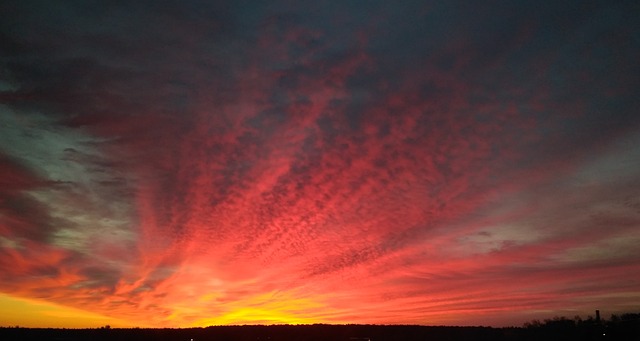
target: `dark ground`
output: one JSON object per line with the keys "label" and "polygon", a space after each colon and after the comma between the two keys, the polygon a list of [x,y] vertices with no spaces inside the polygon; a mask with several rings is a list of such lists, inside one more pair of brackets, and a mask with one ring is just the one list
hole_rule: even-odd
{"label": "dark ground", "polygon": [[253,341],[304,340],[313,341],[320,340],[371,341],[394,340],[444,340],[448,341],[465,340],[541,340],[545,341],[556,340],[619,340],[640,341],[640,320],[634,320],[601,322],[597,321],[575,321],[562,318],[557,318],[552,320],[534,321],[521,328],[468,327],[375,325],[285,325],[263,326],[219,326],[203,328],[169,329],[120,329],[104,327],[96,329],[44,329],[9,327],[0,328],[0,340],[89,340],[93,341],[110,340],[180,340],[191,341],[214,340]]}

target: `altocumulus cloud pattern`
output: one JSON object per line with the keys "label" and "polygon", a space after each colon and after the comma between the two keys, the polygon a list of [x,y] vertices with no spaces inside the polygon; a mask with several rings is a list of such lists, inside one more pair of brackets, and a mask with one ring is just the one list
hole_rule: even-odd
{"label": "altocumulus cloud pattern", "polygon": [[589,314],[596,308],[617,313],[637,309],[640,298],[640,96],[640,8],[634,1],[498,1],[487,3],[468,1],[109,1],[9,1],[0,5],[0,302],[28,307],[24,317],[15,311],[0,316],[0,324],[75,326],[109,321],[115,326],[202,326],[214,324],[297,323],[374,323],[488,325],[517,324],[537,316]]}

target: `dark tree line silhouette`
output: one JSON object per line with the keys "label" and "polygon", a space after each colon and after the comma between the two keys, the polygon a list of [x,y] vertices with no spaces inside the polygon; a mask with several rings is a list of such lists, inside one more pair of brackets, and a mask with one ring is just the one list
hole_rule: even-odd
{"label": "dark tree line silhouette", "polygon": [[627,313],[620,315],[612,314],[609,320],[600,319],[598,315],[596,317],[590,316],[583,320],[580,316],[576,316],[572,319],[564,317],[555,317],[551,319],[539,320],[533,320],[524,324],[521,330],[522,340],[529,340],[555,339],[560,340],[621,340],[640,341],[640,313]]}
{"label": "dark tree line silhouette", "polygon": [[106,326],[94,329],[65,329],[41,328],[0,327],[0,340],[60,340],[76,341],[83,340],[100,341],[104,340],[141,341],[149,340],[222,341],[292,341],[296,340],[319,341],[333,340],[356,341],[389,341],[404,340],[409,341],[426,340],[433,341],[446,340],[450,341],[465,340],[490,341],[531,340],[609,340],[640,341],[640,312],[631,314],[613,315],[607,320],[590,317],[584,320],[577,316],[572,319],[561,317],[527,322],[521,327],[494,328],[490,327],[421,326],[411,325],[329,325],[325,324],[303,325],[275,325],[215,326],[203,328],[157,329],[131,328],[113,328]]}

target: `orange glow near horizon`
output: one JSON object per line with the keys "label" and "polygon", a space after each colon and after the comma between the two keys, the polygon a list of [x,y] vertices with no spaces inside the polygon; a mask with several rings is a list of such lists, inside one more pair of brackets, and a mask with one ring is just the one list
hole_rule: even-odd
{"label": "orange glow near horizon", "polygon": [[0,294],[0,326],[9,327],[17,326],[35,328],[96,328],[108,325],[116,328],[135,327],[133,323],[94,313],[90,311],[67,307],[47,302],[13,297],[4,294]]}

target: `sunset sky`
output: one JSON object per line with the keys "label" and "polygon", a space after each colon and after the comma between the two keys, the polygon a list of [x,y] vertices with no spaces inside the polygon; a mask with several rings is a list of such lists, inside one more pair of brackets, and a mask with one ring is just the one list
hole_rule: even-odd
{"label": "sunset sky", "polygon": [[640,311],[640,5],[634,1],[47,1],[0,1],[0,326],[61,327],[183,327],[233,324],[338,323],[510,326],[536,318],[619,313]]}

